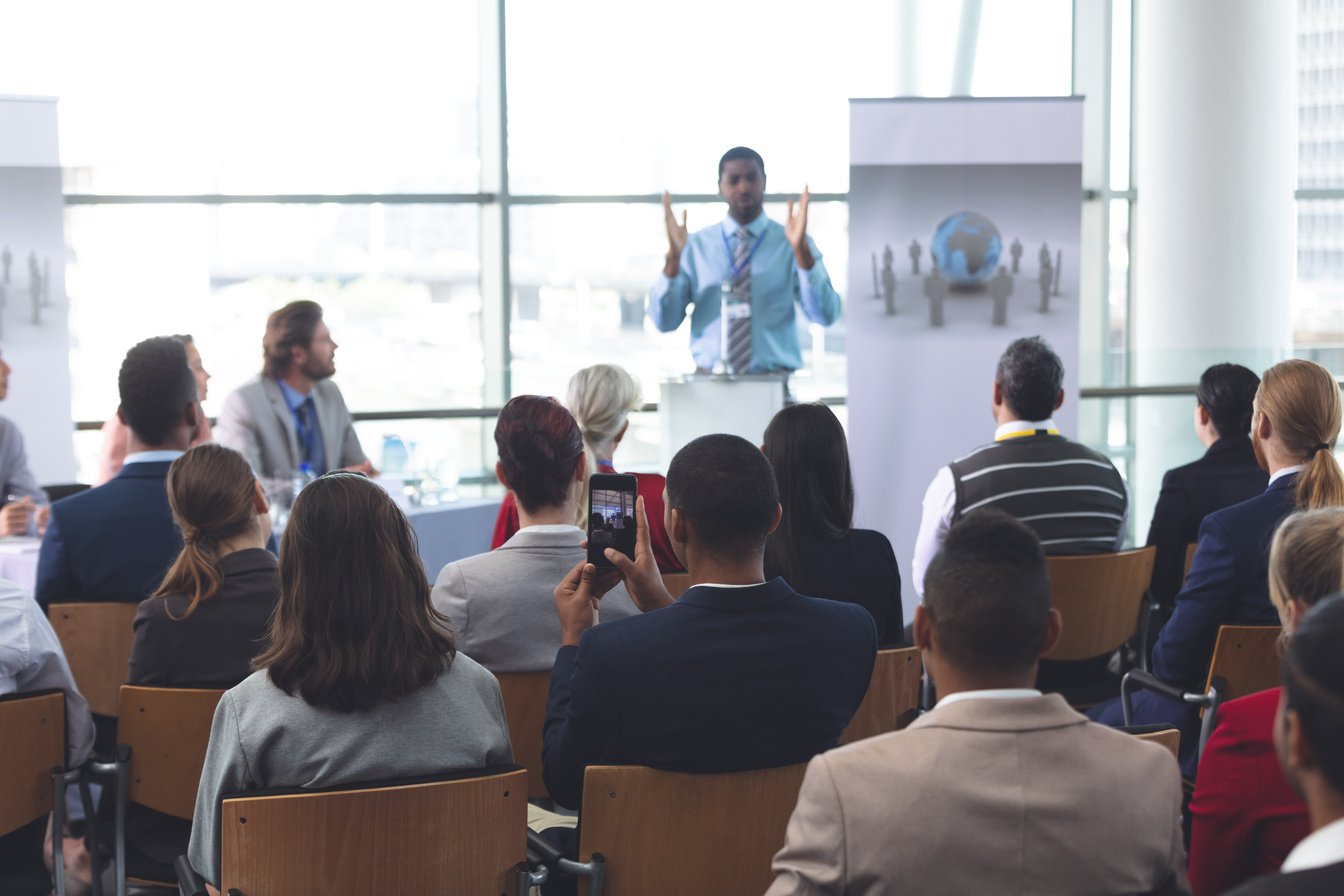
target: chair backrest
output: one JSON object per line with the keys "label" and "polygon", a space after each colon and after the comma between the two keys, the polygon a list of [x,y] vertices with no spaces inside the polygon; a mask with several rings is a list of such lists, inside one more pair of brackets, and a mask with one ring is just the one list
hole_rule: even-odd
{"label": "chair backrest", "polygon": [[120,690],[118,742],[130,746],[128,800],[179,818],[189,819],[193,816],[197,791],[216,707],[224,690],[142,687],[123,685]]}
{"label": "chair backrest", "polygon": [[0,835],[7,834],[50,812],[53,800],[52,769],[65,767],[65,725],[64,694],[58,691],[33,695],[8,695],[0,699]]}
{"label": "chair backrest", "polygon": [[515,762],[525,767],[528,774],[528,799],[549,798],[542,776],[542,732],[549,690],[550,673],[546,671],[529,672],[501,672],[495,674],[500,686]]}
{"label": "chair backrest", "polygon": [[921,656],[918,647],[878,650],[869,688],[860,706],[839,740],[841,745],[903,728],[910,722],[917,711],[922,668]]}
{"label": "chair backrest", "polygon": [[633,766],[591,766],[586,769],[580,829],[580,859],[586,861],[599,852],[606,858],[604,893],[614,896],[685,896],[689,894],[763,893],[772,883],[771,860],[780,847],[801,786],[805,764],[764,770],[718,774],[683,774]]}
{"label": "chair backrest", "polygon": [[1235,626],[1225,625],[1220,627],[1214,648],[1206,689],[1215,677],[1221,677],[1226,681],[1221,700],[1226,701],[1275,687],[1280,684],[1280,654],[1278,646],[1282,630],[1280,626]]}
{"label": "chair backrest", "polygon": [[514,894],[516,865],[526,859],[526,771],[520,769],[502,773],[443,781],[319,792],[228,797],[222,800],[220,816],[221,894],[233,889],[249,896],[319,892],[327,896],[363,896],[374,893],[394,893],[400,896],[439,896],[446,893],[481,894]]}
{"label": "chair backrest", "polygon": [[1155,743],[1165,748],[1172,754],[1173,758],[1179,759],[1180,731],[1174,727],[1168,726],[1157,730],[1140,732],[1133,735],[1139,739]]}
{"label": "chair backrest", "polygon": [[126,680],[133,636],[132,624],[138,603],[101,603],[63,603],[49,605],[48,617],[61,643],[77,685],[93,713],[106,716],[117,716],[120,686]]}
{"label": "chair backrest", "polygon": [[690,586],[690,577],[689,573],[663,573],[662,578],[664,586],[674,600],[680,597]]}
{"label": "chair backrest", "polygon": [[1043,658],[1064,661],[1089,659],[1111,653],[1131,638],[1137,629],[1141,602],[1150,583],[1156,548],[1150,547],[1116,553],[1046,558],[1050,576],[1052,605],[1063,616],[1063,630],[1058,644]]}
{"label": "chair backrest", "polygon": [[1182,578],[1182,585],[1188,577],[1197,546],[1197,543],[1191,543],[1186,546]]}

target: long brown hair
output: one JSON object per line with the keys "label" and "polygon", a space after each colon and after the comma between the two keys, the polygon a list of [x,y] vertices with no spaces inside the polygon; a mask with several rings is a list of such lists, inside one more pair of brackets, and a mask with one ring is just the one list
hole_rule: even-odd
{"label": "long brown hair", "polygon": [[170,618],[183,619],[191,615],[200,603],[210,600],[220,589],[224,577],[218,565],[221,542],[245,533],[255,520],[255,478],[245,458],[238,451],[208,443],[191,449],[171,463],[166,480],[167,495],[174,519],[182,534],[183,547],[153,597],[164,598],[173,595],[185,595],[191,600],[182,616]]}
{"label": "long brown hair", "polygon": [[1285,449],[1305,467],[1298,476],[1295,487],[1296,507],[1301,510],[1344,505],[1344,474],[1333,454],[1341,426],[1341,401],[1339,387],[1333,375],[1321,365],[1304,359],[1291,359],[1280,362],[1265,371],[1255,398],[1255,408],[1267,416]]}
{"label": "long brown hair", "polygon": [[449,667],[456,652],[448,622],[431,604],[429,587],[410,524],[385,491],[362,475],[335,471],[313,481],[296,497],[282,540],[279,563],[280,594],[270,628],[270,647],[252,663],[255,669],[266,669],[274,685],[314,706],[345,712],[366,710],[409,694],[432,682]]}

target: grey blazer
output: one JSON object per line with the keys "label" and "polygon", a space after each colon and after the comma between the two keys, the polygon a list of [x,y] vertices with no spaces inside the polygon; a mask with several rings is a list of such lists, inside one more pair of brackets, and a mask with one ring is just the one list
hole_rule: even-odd
{"label": "grey blazer", "polygon": [[[450,619],[459,650],[493,672],[551,670],[561,642],[561,630],[554,603],[554,589],[586,553],[578,546],[586,535],[578,526],[546,525],[522,528],[496,550],[447,564],[438,576],[431,595],[436,608]],[[601,599],[599,613],[601,622],[640,614],[622,585],[617,585]]]}
{"label": "grey blazer", "polygon": [[904,730],[864,740],[822,754],[810,761],[783,847],[772,863],[776,877],[766,896],[793,894],[880,894],[901,891],[928,893],[1010,893],[1069,896],[1084,894],[1186,894],[1185,857],[1180,819],[1182,792],[1175,759],[1164,748],[1092,722],[1069,707],[1058,694],[1010,699],[968,699],[935,707]]}
{"label": "grey blazer", "polygon": [[[217,443],[241,451],[259,477],[293,476],[301,461],[301,451],[292,414],[277,383],[270,378],[259,377],[228,394],[219,415],[214,432]],[[328,379],[315,383],[313,394],[318,426],[322,435],[325,457],[329,470],[364,463],[366,458],[353,427],[353,421],[338,387]]]}

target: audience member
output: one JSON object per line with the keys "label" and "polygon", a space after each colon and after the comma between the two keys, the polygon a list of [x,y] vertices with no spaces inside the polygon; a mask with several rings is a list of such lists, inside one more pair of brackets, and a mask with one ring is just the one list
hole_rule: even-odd
{"label": "audience member", "polygon": [[[0,698],[53,689],[60,689],[65,694],[65,752],[67,766],[72,768],[83,763],[93,748],[95,730],[88,706],[77,687],[59,641],[46,616],[25,590],[13,582],[0,580]],[[0,892],[49,892],[50,878],[43,864],[43,843],[48,819],[44,816],[0,836]],[[66,838],[68,860],[73,861],[76,851],[86,860],[88,855],[79,849],[79,841]],[[0,739],[8,736],[9,732],[0,732]]]}
{"label": "audience member", "polygon": [[[1273,743],[1273,723],[1281,689],[1273,689],[1224,703],[1218,711],[1217,724],[1200,759],[1196,788],[1190,804],[1191,821],[1190,882],[1195,896],[1215,896],[1256,875],[1277,872],[1290,850],[1310,831],[1306,807],[1280,771]],[[1344,507],[1294,513],[1281,524],[1271,543],[1268,579],[1270,596],[1288,638],[1305,613],[1321,599],[1344,588]]]}
{"label": "audience member", "polygon": [[233,687],[251,674],[252,659],[264,649],[268,625],[277,600],[278,585],[276,559],[266,548],[271,522],[266,501],[245,459],[238,452],[210,443],[193,448],[172,463],[166,481],[169,504],[183,540],[183,548],[154,595],[140,604],[133,624],[135,632],[127,681],[136,685]]}
{"label": "audience member", "polygon": [[221,794],[253,788],[285,786],[316,787],[510,763],[512,756],[499,688],[492,675],[456,649],[446,620],[434,610],[410,525],[384,490],[361,475],[338,472],[316,479],[297,496],[282,540],[279,565],[280,595],[271,626],[269,647],[255,662],[258,671],[224,694],[216,712],[198,793],[188,855],[192,865],[210,884],[220,884],[217,815]]}
{"label": "audience member", "polygon": [[1259,465],[1249,436],[1253,401],[1260,379],[1250,370],[1240,365],[1224,363],[1206,369],[1199,380],[1194,417],[1194,432],[1207,450],[1200,459],[1165,472],[1146,543],[1157,547],[1151,593],[1160,605],[1169,606],[1182,585],[1187,545],[1195,543],[1201,522],[1208,514],[1261,494],[1267,485],[1267,473]]}
{"label": "audience member", "polygon": [[306,464],[317,476],[332,469],[347,469],[370,474],[376,473],[361,447],[352,420],[339,388],[330,379],[335,373],[334,353],[337,347],[324,320],[321,306],[311,301],[294,301],[269,315],[263,343],[264,364],[261,376],[228,394],[220,412],[216,436],[220,444],[239,450],[259,477],[292,477]]}
{"label": "audience member", "polygon": [[1003,511],[1025,523],[1036,533],[1047,555],[1073,555],[1117,550],[1123,541],[1128,502],[1125,484],[1111,462],[1104,455],[1062,436],[1050,416],[1062,405],[1064,369],[1059,356],[1039,336],[1014,340],[999,359],[992,391],[993,413],[997,426],[993,442],[941,468],[930,483],[923,501],[923,517],[914,548],[913,583],[916,593],[922,595],[926,572],[953,523],[974,509],[986,507]]}
{"label": "audience member", "polygon": [[[494,433],[499,456],[495,473],[515,497],[521,528],[496,550],[445,565],[433,588],[433,605],[450,620],[460,650],[493,672],[550,670],[562,638],[553,603],[554,584],[585,556],[583,530],[574,525],[586,488],[584,444],[573,416],[553,398],[526,395],[513,397],[501,410]],[[617,586],[603,600],[603,618],[608,621],[638,613],[623,587]]]}
{"label": "audience member", "polygon": [[[1275,625],[1279,619],[1268,595],[1269,542],[1281,521],[1292,511],[1344,505],[1344,476],[1332,452],[1341,427],[1341,402],[1338,384],[1327,369],[1311,361],[1290,358],[1266,370],[1256,394],[1251,437],[1259,463],[1269,472],[1268,488],[1261,495],[1208,515],[1200,527],[1195,556],[1172,615],[1153,649],[1152,672],[1162,680],[1189,691],[1202,691],[1219,626],[1224,625]],[[1198,709],[1150,691],[1139,691],[1133,698],[1133,724],[1170,723],[1182,730],[1182,767],[1187,777],[1195,777]],[[1094,708],[1089,715],[1107,724],[1122,724],[1122,714],[1118,699]]]}
{"label": "audience member", "polygon": [[[616,365],[598,364],[579,371],[569,381],[567,403],[581,431],[588,464],[586,473],[616,473],[612,457],[628,429],[628,415],[642,406],[642,393],[639,383],[624,369]],[[650,535],[657,564],[663,572],[681,572],[682,568],[673,553],[663,526],[663,497],[666,481],[662,475],[654,473],[635,473],[639,495],[645,499],[651,523]],[[492,550],[502,546],[520,527],[516,500],[511,490],[505,497],[498,514],[491,546]],[[586,505],[586,491],[582,499]]]}
{"label": "audience member", "polygon": [[[0,536],[25,535],[34,530],[34,516],[37,515],[36,528],[45,529],[48,510],[46,506],[47,496],[28,467],[23,437],[17,425],[7,418],[0,416],[0,487],[5,491],[0,495],[6,502],[0,512]],[[8,397],[8,383],[12,367],[0,357],[0,402]]]}
{"label": "audience member", "polygon": [[55,503],[40,550],[35,595],[44,609],[50,602],[141,602],[155,590],[182,545],[167,498],[165,480],[170,465],[191,445],[203,416],[197,398],[197,381],[188,366],[184,346],[170,337],[157,337],[140,342],[129,351],[119,371],[119,417],[129,429],[128,452],[121,472],[104,486],[78,493]]}
{"label": "audience member", "polygon": [[[127,453],[129,432],[127,426],[114,414],[102,427],[102,441],[98,458],[98,472],[93,485],[101,485],[119,473]],[[204,369],[202,359],[191,335],[183,334],[171,337],[183,344],[190,367],[196,379],[199,401],[204,402],[207,397],[210,374]],[[213,436],[212,426],[208,417],[202,414],[198,431],[191,445],[195,446],[210,442]]]}
{"label": "audience member", "polygon": [[899,567],[887,536],[877,531],[852,528],[854,493],[845,431],[832,411],[823,404],[794,404],[777,413],[765,431],[762,449],[774,471],[783,512],[779,525],[766,540],[765,573],[767,579],[781,576],[790,586],[807,595],[860,604],[874,616],[880,645],[904,641]]}
{"label": "audience member", "polygon": [[1334,896],[1344,891],[1344,657],[1339,648],[1344,641],[1344,598],[1336,596],[1324,601],[1308,612],[1290,640],[1283,663],[1283,688],[1275,723],[1275,741],[1281,765],[1292,785],[1305,797],[1313,832],[1299,843],[1285,859],[1280,876],[1261,878],[1233,891],[1234,896]]}
{"label": "audience member", "polygon": [[825,753],[811,761],[782,848],[773,863],[776,879],[767,894],[887,894],[910,886],[923,893],[1185,893],[1180,782],[1174,761],[1163,748],[1090,723],[1057,695],[1032,690],[1038,658],[1055,644],[1061,629],[1059,614],[1051,609],[1049,578],[1041,545],[1029,529],[1001,512],[973,511],[952,526],[926,575],[924,601],[914,615],[915,640],[942,699],[907,728]]}
{"label": "audience member", "polygon": [[[555,590],[563,642],[555,657],[544,729],[543,761],[546,786],[557,804],[579,808],[585,766],[604,763],[637,764],[690,772],[734,771],[799,763],[836,744],[866,692],[875,660],[876,638],[872,617],[857,605],[800,596],[782,580],[764,581],[764,542],[780,518],[777,487],[769,463],[758,449],[737,436],[711,435],[693,440],[675,455],[668,472],[666,526],[675,553],[690,573],[691,587],[675,602],[664,588],[650,546],[648,522],[642,499],[636,502],[636,553],[633,561],[611,548],[604,553],[620,570],[599,575],[595,566],[580,561]],[[620,577],[644,614],[597,626],[598,602]]]}

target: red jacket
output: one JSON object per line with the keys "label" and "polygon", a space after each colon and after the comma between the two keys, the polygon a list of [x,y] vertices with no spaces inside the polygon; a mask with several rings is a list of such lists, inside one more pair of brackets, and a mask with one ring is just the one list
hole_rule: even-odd
{"label": "red jacket", "polygon": [[[659,570],[666,573],[685,571],[676,557],[664,527],[664,507],[663,494],[666,482],[665,477],[659,474],[637,473],[638,495],[643,498],[649,525],[651,543]],[[516,502],[513,492],[509,491],[502,502],[496,522],[491,544],[491,550],[498,548],[518,531],[520,526]],[[604,468],[600,472],[614,472],[614,470]]]}
{"label": "red jacket", "polygon": [[1190,805],[1192,836],[1189,863],[1189,880],[1194,896],[1216,896],[1255,876],[1277,873],[1289,851],[1311,831],[1305,803],[1282,775],[1273,744],[1273,725],[1281,689],[1276,688],[1233,700],[1220,707],[1216,725],[1199,764],[1196,787]]}

